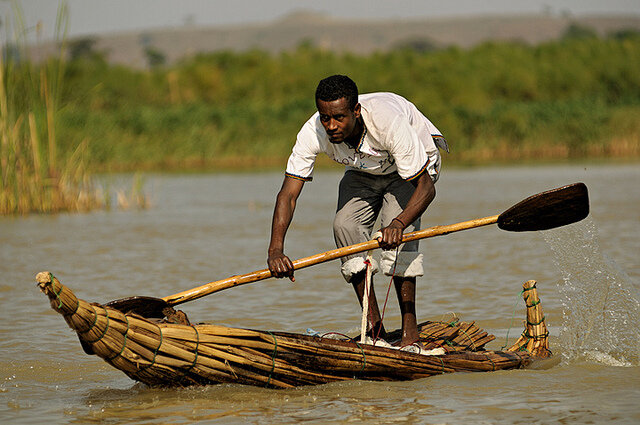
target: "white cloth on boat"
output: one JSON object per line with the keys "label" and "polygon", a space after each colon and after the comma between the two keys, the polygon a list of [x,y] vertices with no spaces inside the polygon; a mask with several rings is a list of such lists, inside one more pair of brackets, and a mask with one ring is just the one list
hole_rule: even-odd
{"label": "white cloth on boat", "polygon": [[417,343],[402,347],[398,346],[394,346],[386,341],[382,339],[373,340],[369,337],[367,337],[364,343],[370,345],[378,347],[382,347],[389,348],[396,350],[418,354],[427,356],[442,355],[446,354],[445,349],[440,347],[430,350],[426,350]]}
{"label": "white cloth on boat", "polygon": [[418,344],[414,343],[415,344],[408,345],[400,348],[401,351],[409,352],[424,355],[430,356],[437,355],[442,355],[447,354],[443,347],[439,347],[434,349],[428,350],[425,349]]}

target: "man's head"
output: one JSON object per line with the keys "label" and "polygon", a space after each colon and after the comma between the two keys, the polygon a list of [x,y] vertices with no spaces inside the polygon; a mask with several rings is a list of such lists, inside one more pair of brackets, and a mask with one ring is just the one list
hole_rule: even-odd
{"label": "man's head", "polygon": [[317,87],[315,96],[317,104],[317,100],[328,101],[333,101],[342,98],[346,98],[349,108],[353,110],[358,102],[358,88],[354,81],[348,77],[343,75],[333,75],[320,81]]}
{"label": "man's head", "polygon": [[320,116],[320,120],[329,138],[330,142],[336,144],[344,142],[355,143],[359,137],[363,127],[357,124],[360,117],[360,105],[358,102],[358,90],[356,84],[349,77],[341,75],[333,75],[320,81],[316,90],[316,105]]}

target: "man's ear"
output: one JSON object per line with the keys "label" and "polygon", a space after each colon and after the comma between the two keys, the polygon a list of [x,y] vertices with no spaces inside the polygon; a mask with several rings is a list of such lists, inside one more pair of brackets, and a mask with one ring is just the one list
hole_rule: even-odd
{"label": "man's ear", "polygon": [[361,114],[361,106],[358,102],[354,108],[354,112],[355,118],[360,118]]}

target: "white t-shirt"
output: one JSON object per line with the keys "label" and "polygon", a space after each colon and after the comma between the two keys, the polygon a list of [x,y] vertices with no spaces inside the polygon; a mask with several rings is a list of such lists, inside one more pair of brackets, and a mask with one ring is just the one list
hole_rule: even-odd
{"label": "white t-shirt", "polygon": [[312,180],[315,161],[318,154],[324,152],[333,160],[351,169],[378,175],[390,174],[396,171],[403,179],[410,180],[420,174],[423,170],[428,169],[430,175],[435,179],[439,170],[440,156],[433,137],[444,138],[440,132],[411,102],[396,94],[383,92],[360,95],[361,113],[365,126],[363,135],[356,149],[352,148],[345,143],[331,144],[317,112],[305,123],[297,135],[297,139],[287,164],[286,175],[306,181]]}

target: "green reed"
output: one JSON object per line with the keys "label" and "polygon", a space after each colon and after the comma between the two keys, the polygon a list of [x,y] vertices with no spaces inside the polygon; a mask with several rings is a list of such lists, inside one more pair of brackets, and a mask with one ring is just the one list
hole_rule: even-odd
{"label": "green reed", "polygon": [[[110,207],[110,195],[97,185],[87,165],[88,140],[83,140],[68,153],[61,156],[58,139],[56,132],[65,72],[65,39],[67,16],[66,5],[64,1],[59,8],[56,27],[56,39],[60,47],[59,56],[36,64],[23,58],[29,58],[27,34],[18,2],[13,2],[15,28],[12,43],[7,43],[0,61],[0,214],[53,213],[63,211],[86,211],[98,208]],[[146,206],[146,200],[139,187],[139,192],[131,194],[138,206]]]}

